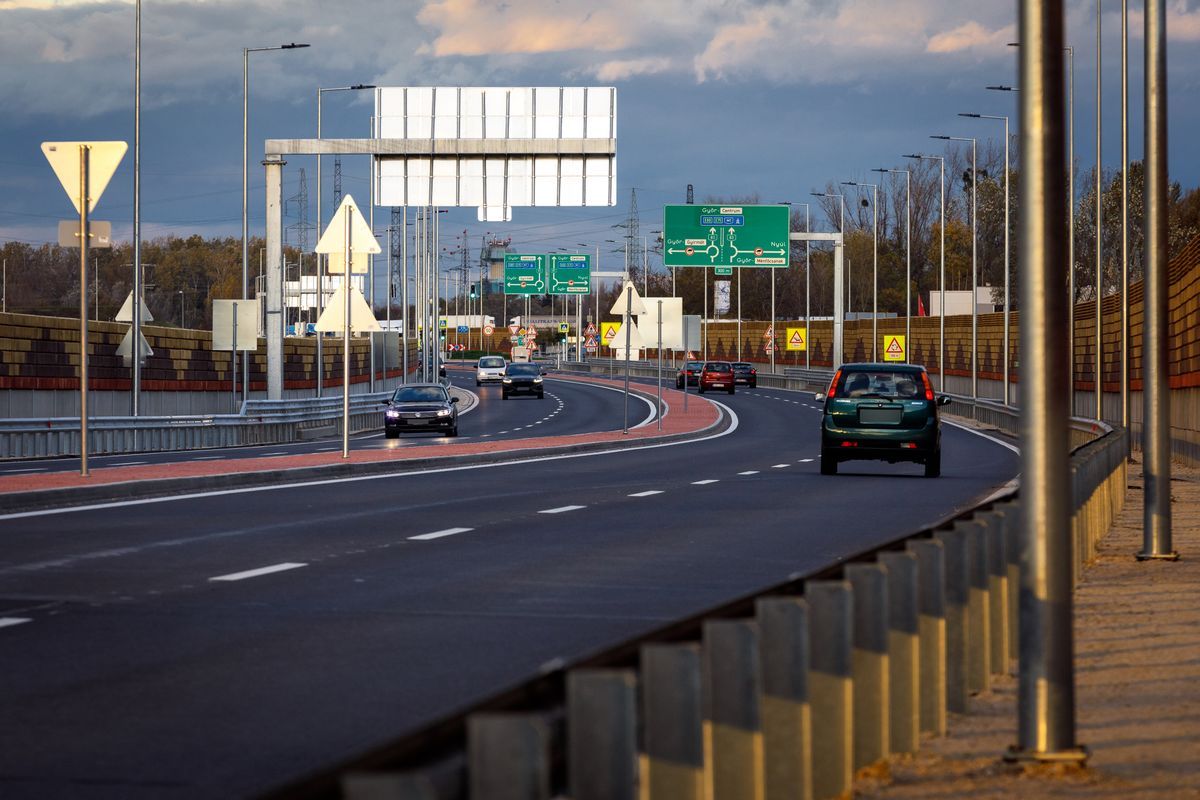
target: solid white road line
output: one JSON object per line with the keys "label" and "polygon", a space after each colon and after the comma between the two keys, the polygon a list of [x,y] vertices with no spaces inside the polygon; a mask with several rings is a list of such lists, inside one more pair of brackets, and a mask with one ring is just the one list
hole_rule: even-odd
{"label": "solid white road line", "polygon": [[693,485],[705,485],[715,483],[720,481],[717,479],[703,479],[705,480],[700,480],[692,482]]}
{"label": "solid white road line", "polygon": [[630,497],[645,497],[659,494],[663,493],[663,490],[649,490],[641,492],[635,493],[627,495]]}
{"label": "solid white road line", "polygon": [[31,618],[0,617],[0,628],[13,626],[32,621]]}
{"label": "solid white road line", "polygon": [[10,474],[34,472],[45,471],[47,467],[38,467],[36,468],[13,469],[7,470],[3,470],[2,474]]}
{"label": "solid white road line", "polygon": [[551,509],[541,510],[537,513],[548,514],[556,514],[585,508],[587,506],[579,505],[570,505],[566,506]]}
{"label": "solid white road line", "polygon": [[192,460],[222,460],[226,458],[225,456],[202,456],[198,457]]}
{"label": "solid white road line", "polygon": [[121,462],[112,464],[107,466],[119,467],[140,465],[144,465],[150,463],[146,461],[132,461],[130,462]]}
{"label": "solid white road line", "polygon": [[473,528],[457,527],[419,535],[408,537],[411,540],[430,540],[474,530]]}
{"label": "solid white road line", "polygon": [[308,566],[304,563],[287,562],[266,567],[214,577],[210,577],[208,581],[236,581],[293,569]]}
{"label": "solid white road line", "polygon": [[738,475],[747,476],[751,475],[758,474],[759,470],[749,470],[743,471],[738,473]]}

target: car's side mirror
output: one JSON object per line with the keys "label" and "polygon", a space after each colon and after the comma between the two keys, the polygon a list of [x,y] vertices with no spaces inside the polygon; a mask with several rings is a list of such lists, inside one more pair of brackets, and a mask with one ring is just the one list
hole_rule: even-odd
{"label": "car's side mirror", "polygon": [[381,405],[387,405],[391,402],[390,401],[389,399],[383,399],[379,401]]}
{"label": "car's side mirror", "polygon": [[826,399],[826,395],[823,393],[816,393],[814,396],[814,400],[818,402],[824,401]]}
{"label": "car's side mirror", "polygon": [[458,403],[460,399],[459,397],[455,396],[450,398],[450,402],[453,404],[454,403]]}
{"label": "car's side mirror", "polygon": [[937,405],[942,406],[949,405],[952,401],[951,397],[947,395],[940,395],[937,399]]}

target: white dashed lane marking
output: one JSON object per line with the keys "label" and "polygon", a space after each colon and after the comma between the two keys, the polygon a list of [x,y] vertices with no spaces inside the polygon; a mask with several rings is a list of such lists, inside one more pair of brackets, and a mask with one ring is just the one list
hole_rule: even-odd
{"label": "white dashed lane marking", "polygon": [[757,470],[749,470],[743,471],[738,473],[738,475],[745,476],[754,475],[760,472]]}
{"label": "white dashed lane marking", "polygon": [[31,618],[0,617],[0,628],[13,626],[32,621]]}
{"label": "white dashed lane marking", "polygon": [[307,566],[308,565],[303,563],[286,562],[280,564],[219,576],[209,578],[209,581],[224,581],[231,582],[294,569]]}
{"label": "white dashed lane marking", "polygon": [[664,492],[661,490],[649,490],[641,492],[635,493],[627,495],[630,497],[645,497],[660,494]]}
{"label": "white dashed lane marking", "polygon": [[456,527],[419,535],[408,537],[411,540],[430,540],[440,538],[474,530],[473,528],[463,527]]}
{"label": "white dashed lane marking", "polygon": [[785,463],[783,464],[778,464],[772,465],[772,468],[775,469],[785,468],[791,465]]}
{"label": "white dashed lane marking", "polygon": [[693,485],[705,485],[715,483],[720,481],[717,479],[705,479],[701,480],[692,482]]}
{"label": "white dashed lane marking", "polygon": [[810,463],[814,461],[814,459],[810,458],[803,458],[805,459],[800,459],[800,463]]}
{"label": "white dashed lane marking", "polygon": [[541,510],[537,513],[548,514],[556,514],[586,508],[582,505],[569,505],[551,509]]}

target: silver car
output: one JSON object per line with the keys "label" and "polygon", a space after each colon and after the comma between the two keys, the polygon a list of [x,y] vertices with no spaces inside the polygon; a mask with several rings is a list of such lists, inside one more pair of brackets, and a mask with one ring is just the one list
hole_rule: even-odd
{"label": "silver car", "polygon": [[507,364],[506,359],[501,356],[483,356],[477,361],[476,385],[479,386],[486,382],[493,383],[498,383],[502,381]]}

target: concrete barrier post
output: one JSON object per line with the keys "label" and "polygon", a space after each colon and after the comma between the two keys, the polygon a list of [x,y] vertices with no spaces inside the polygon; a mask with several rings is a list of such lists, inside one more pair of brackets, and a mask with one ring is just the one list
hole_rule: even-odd
{"label": "concrete barrier post", "polygon": [[949,530],[937,531],[935,536],[943,545],[945,588],[946,648],[946,706],[949,712],[965,713],[967,709],[968,685],[968,608],[969,586],[966,532],[957,526]]}
{"label": "concrete barrier post", "polygon": [[631,670],[577,669],[567,674],[567,708],[568,782],[573,800],[635,800],[637,781],[637,675]]}
{"label": "concrete barrier post", "polygon": [[760,636],[761,692],[760,710],[762,722],[766,800],[812,800],[812,769],[811,752],[812,734],[808,687],[808,673],[810,666],[808,605],[804,599],[787,597],[761,598],[756,605]]}
{"label": "concrete barrier post", "polygon": [[910,552],[884,552],[878,558],[887,571],[889,695],[890,699],[889,751],[895,753],[914,753],[919,747],[919,622],[917,576],[917,557]]}
{"label": "concrete barrier post", "polygon": [[987,691],[990,687],[990,631],[989,616],[990,604],[986,536],[982,523],[977,519],[957,523],[965,530],[967,550],[969,584],[968,607],[968,693],[975,694]]}
{"label": "concrete barrier post", "polygon": [[853,703],[851,661],[853,626],[853,595],[849,582],[821,580],[808,582],[804,593],[809,607],[810,657],[809,688],[812,728],[820,734],[813,737],[811,750],[813,797],[817,800],[839,797],[850,790],[852,781],[853,735]]}
{"label": "concrete barrier post", "polygon": [[702,800],[704,792],[701,692],[701,658],[699,644],[670,645],[650,644],[641,648],[641,666],[644,752],[640,762],[641,796],[645,800]]}
{"label": "concrete barrier post", "polygon": [[1002,515],[994,512],[986,512],[979,517],[983,526],[988,581],[989,629],[989,643],[990,647],[989,670],[994,675],[1002,675],[1007,673],[1009,661],[1007,619],[1008,621],[1009,590],[1004,528]]}
{"label": "concrete barrier post", "polygon": [[853,769],[857,770],[886,758],[889,753],[890,720],[887,593],[888,579],[886,568],[878,564],[850,564],[845,567],[845,574],[853,589],[853,649],[852,653],[854,749]]}
{"label": "concrete barrier post", "polygon": [[946,625],[944,546],[940,540],[909,540],[907,547],[917,560],[919,655],[919,712],[920,730],[938,736],[946,733],[946,696],[947,633]]}
{"label": "concrete barrier post", "polygon": [[549,727],[540,715],[519,713],[477,713],[468,716],[468,774],[469,796],[499,800],[547,800],[550,796]]}
{"label": "concrete barrier post", "polygon": [[748,620],[715,620],[704,623],[702,690],[704,714],[704,766],[707,798],[711,800],[764,800],[763,746],[759,708],[760,683],[759,648],[759,630],[756,622]]}

